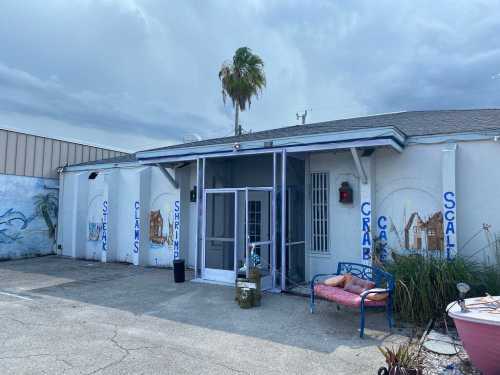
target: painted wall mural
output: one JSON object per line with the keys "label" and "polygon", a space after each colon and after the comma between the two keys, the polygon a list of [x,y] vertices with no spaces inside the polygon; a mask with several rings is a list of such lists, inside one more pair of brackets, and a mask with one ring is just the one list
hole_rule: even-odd
{"label": "painted wall mural", "polygon": [[0,232],[0,259],[6,259],[47,254],[53,252],[57,224],[58,198],[57,182],[51,179],[47,179],[5,175],[0,175]]}
{"label": "painted wall mural", "polygon": [[404,188],[392,192],[385,197],[377,210],[378,216],[376,222],[377,229],[375,246],[378,257],[383,261],[389,257],[391,251],[421,253],[432,253],[436,255],[444,255],[445,245],[444,217],[440,204],[438,195],[427,189]]}
{"label": "painted wall mural", "polygon": [[91,241],[97,241],[101,238],[102,224],[102,223],[93,222],[89,222],[88,225],[89,226],[88,231],[88,240]]}
{"label": "painted wall mural", "polygon": [[179,257],[180,223],[180,203],[178,194],[166,193],[153,197],[149,217],[149,237],[150,243],[149,264],[163,266],[171,266],[173,260]]}
{"label": "painted wall mural", "polygon": [[104,195],[102,187],[100,184],[100,180],[96,179],[93,185],[91,185],[88,199],[87,224],[87,242],[85,246],[85,259],[100,260],[102,252],[102,243],[105,233],[105,229],[103,221],[103,207]]}
{"label": "painted wall mural", "polygon": [[[167,237],[163,235],[164,231],[164,222],[163,217],[160,210],[152,210],[150,213],[150,240],[153,245],[162,245],[167,241]],[[170,222],[168,227],[171,227]]]}

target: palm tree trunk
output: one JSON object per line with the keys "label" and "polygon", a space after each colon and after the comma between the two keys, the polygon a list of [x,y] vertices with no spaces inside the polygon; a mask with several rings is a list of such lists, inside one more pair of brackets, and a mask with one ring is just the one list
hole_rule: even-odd
{"label": "palm tree trunk", "polygon": [[50,214],[46,211],[48,210],[43,210],[42,213],[42,215],[46,224],[48,228],[48,234],[49,238],[53,238],[54,234],[55,234],[55,230],[54,226],[50,217]]}
{"label": "palm tree trunk", "polygon": [[236,136],[240,135],[239,118],[239,107],[238,103],[236,103],[235,110],[235,126],[234,128],[235,132],[235,136]]}

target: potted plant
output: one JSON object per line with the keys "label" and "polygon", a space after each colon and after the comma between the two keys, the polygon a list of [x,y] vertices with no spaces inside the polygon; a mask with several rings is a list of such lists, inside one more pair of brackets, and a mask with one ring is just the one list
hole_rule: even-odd
{"label": "potted plant", "polygon": [[250,267],[249,268],[249,280],[255,283],[256,287],[253,297],[254,301],[254,306],[260,306],[261,294],[260,284],[261,284],[260,261],[260,256],[255,252],[255,246],[253,246],[249,258]]}
{"label": "potted plant", "polygon": [[421,375],[422,373],[421,362],[418,353],[410,342],[400,345],[396,348],[384,347],[386,348],[379,347],[380,351],[385,358],[388,367],[381,367],[378,371],[378,375]]}

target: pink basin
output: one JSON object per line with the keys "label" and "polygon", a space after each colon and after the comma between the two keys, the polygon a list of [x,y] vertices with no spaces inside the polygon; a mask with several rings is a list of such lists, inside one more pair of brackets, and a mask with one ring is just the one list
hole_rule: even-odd
{"label": "pink basin", "polygon": [[[484,375],[500,375],[500,308],[495,310],[495,305],[490,298],[482,298],[472,298],[466,300],[466,306],[471,311],[463,313],[457,303],[453,303],[448,306],[449,315],[454,321],[465,349],[474,365],[482,371]],[[500,297],[494,297],[492,298],[500,302]]]}

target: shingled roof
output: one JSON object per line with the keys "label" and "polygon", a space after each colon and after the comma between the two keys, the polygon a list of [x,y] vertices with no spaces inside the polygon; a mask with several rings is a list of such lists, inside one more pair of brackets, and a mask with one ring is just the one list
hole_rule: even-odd
{"label": "shingled roof", "polygon": [[[336,120],[309,124],[284,127],[245,134],[237,136],[222,137],[146,150],[145,151],[165,150],[178,148],[225,144],[230,144],[236,142],[254,141],[315,134],[333,133],[354,130],[384,127],[395,127],[408,137],[459,133],[484,132],[500,130],[500,109],[473,109],[469,110],[410,111]],[[137,160],[135,153],[118,157],[85,163],[77,165],[89,165],[133,162]]]}
{"label": "shingled roof", "polygon": [[202,146],[269,139],[315,134],[330,133],[370,128],[375,128],[388,126],[396,128],[409,137],[418,136],[500,130],[500,109],[473,109],[469,110],[447,110],[425,111],[413,111],[392,113],[377,115],[344,119],[302,125],[290,126],[250,133],[237,136],[222,137],[152,149],[147,151]]}

